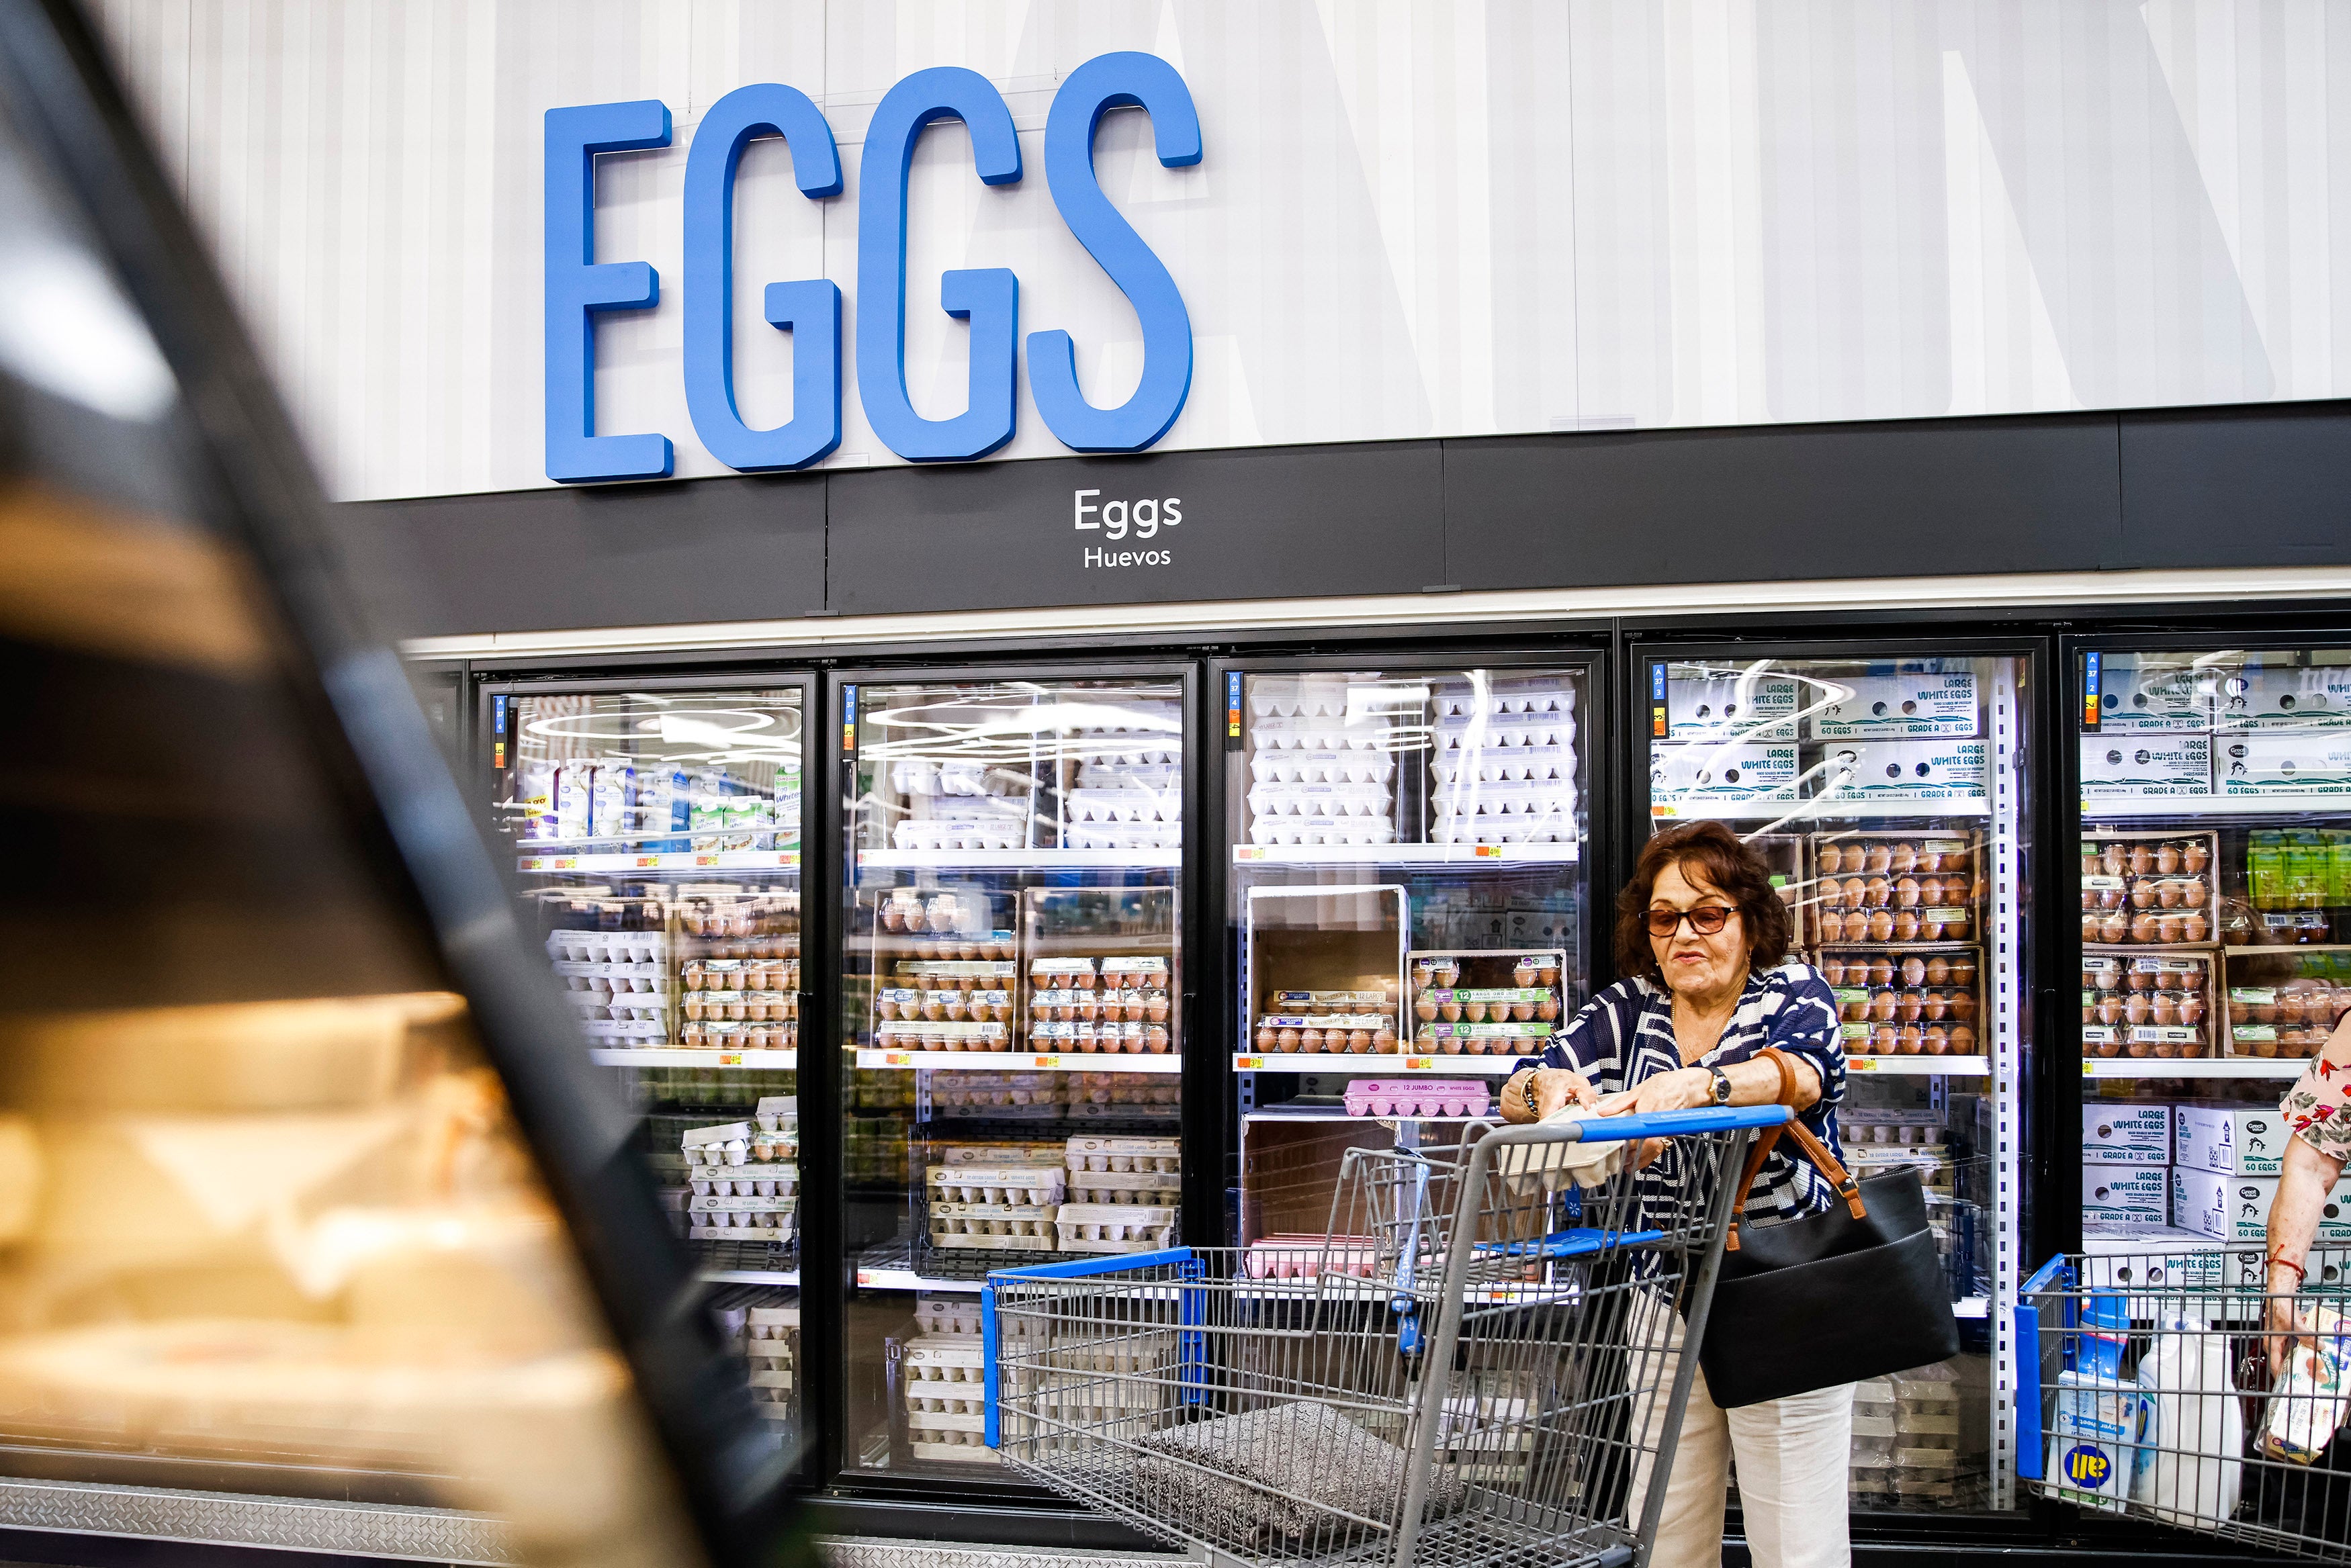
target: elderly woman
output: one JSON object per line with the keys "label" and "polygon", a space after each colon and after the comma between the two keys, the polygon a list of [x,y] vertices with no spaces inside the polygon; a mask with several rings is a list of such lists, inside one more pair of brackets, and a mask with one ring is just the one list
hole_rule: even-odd
{"label": "elderly woman", "polygon": [[[2351,1156],[2351,1016],[2346,1016],[2281,1101],[2280,1116],[2290,1131],[2267,1223],[2266,1282],[2270,1330],[2269,1360],[2273,1378],[2282,1374],[2291,1346],[2310,1344],[2316,1314],[2303,1296],[2310,1250],[2318,1223]],[[2290,1528],[2327,1540],[2342,1540],[2351,1529],[2351,1440],[2339,1430],[2306,1470],[2264,1467],[2248,1478],[2264,1495],[2252,1505],[2254,1518],[2291,1521]]]}
{"label": "elderly woman", "polygon": [[[1844,1097],[1844,1064],[1835,998],[1817,971],[1787,960],[1792,919],[1759,856],[1717,822],[1671,828],[1650,838],[1619,901],[1614,956],[1625,979],[1590,1001],[1541,1056],[1508,1080],[1499,1099],[1509,1120],[1532,1121],[1571,1104],[1610,1114],[1772,1103],[1781,1096],[1778,1069],[1760,1053],[1774,1046],[1792,1058],[1799,1118],[1842,1159],[1834,1108]],[[1820,1568],[1850,1563],[1846,1491],[1854,1391],[1851,1384],[1729,1410],[1714,1405],[1701,1368],[1696,1371],[1651,1562],[1655,1568],[1712,1568],[1720,1562],[1728,1467],[1734,1453],[1750,1552],[1759,1568]],[[1784,1139],[1765,1161],[1743,1209],[1748,1223],[1767,1223],[1824,1210],[1834,1196],[1828,1179]],[[1642,1151],[1649,1159],[1636,1179],[1646,1194],[1667,1195],[1695,1174],[1671,1145]],[[1636,1517],[1646,1490],[1646,1469],[1635,1476]]]}

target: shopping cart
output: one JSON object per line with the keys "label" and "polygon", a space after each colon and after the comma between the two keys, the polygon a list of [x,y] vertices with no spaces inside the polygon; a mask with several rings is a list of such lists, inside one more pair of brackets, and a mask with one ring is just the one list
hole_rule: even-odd
{"label": "shopping cart", "polygon": [[[1696,1360],[1677,1348],[1702,1334],[1726,1224],[1752,1131],[1788,1118],[1776,1105],[1495,1128],[1470,1123],[1460,1144],[1436,1151],[1354,1149],[1343,1164],[1325,1238],[1285,1257],[1228,1249],[1178,1249],[994,1272],[982,1300],[987,1441],[1015,1470],[1219,1563],[1547,1564],[1632,1563],[1654,1533]],[[1620,1162],[1644,1138],[1669,1138],[1660,1156],[1678,1197],[1644,1199]]]}
{"label": "shopping cart", "polygon": [[[2290,1382],[2273,1391],[2262,1249],[2214,1244],[2210,1247],[2055,1256],[2022,1285],[2017,1304],[2019,1474],[2043,1496],[2242,1542],[2279,1554],[2333,1561],[2351,1561],[2351,1438],[2329,1444],[2351,1401]],[[2351,1313],[2351,1293],[2340,1284],[2304,1291],[2298,1304],[2323,1315]],[[2329,1324],[2325,1352],[2342,1355],[2346,1339]]]}

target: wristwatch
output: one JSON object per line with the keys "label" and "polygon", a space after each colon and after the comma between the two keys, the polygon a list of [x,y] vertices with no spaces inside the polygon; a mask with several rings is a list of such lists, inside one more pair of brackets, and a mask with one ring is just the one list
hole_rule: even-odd
{"label": "wristwatch", "polygon": [[1728,1106],[1733,1093],[1733,1086],[1726,1073],[1718,1065],[1708,1065],[1706,1070],[1712,1075],[1712,1101],[1717,1106]]}

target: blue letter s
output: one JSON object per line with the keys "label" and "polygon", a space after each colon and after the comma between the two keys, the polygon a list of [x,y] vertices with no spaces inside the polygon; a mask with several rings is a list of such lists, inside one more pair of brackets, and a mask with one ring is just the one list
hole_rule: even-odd
{"label": "blue letter s", "polygon": [[1144,358],[1139,386],[1123,406],[1105,410],[1088,404],[1077,382],[1072,339],[1061,330],[1034,333],[1028,341],[1032,396],[1046,424],[1065,445],[1082,452],[1133,452],[1149,447],[1167,431],[1186,400],[1192,364],[1192,328],[1179,292],[1165,267],[1102,193],[1093,171],[1093,141],[1102,116],[1113,107],[1140,106],[1151,116],[1158,160],[1168,168],[1196,164],[1203,155],[1196,106],[1180,75],[1163,59],[1133,51],[1098,56],[1073,70],[1056,95],[1049,115],[1043,151],[1049,185],[1064,223],[1129,299],[1142,327]]}
{"label": "blue letter s", "polygon": [[949,420],[925,421],[914,410],[904,383],[906,184],[915,146],[924,128],[935,119],[960,118],[968,129],[976,169],[983,183],[999,185],[1019,181],[1022,162],[1012,119],[999,94],[985,78],[965,67],[937,67],[915,72],[896,84],[879,104],[867,128],[860,180],[857,351],[862,403],[874,432],[890,449],[912,462],[976,459],[1004,444],[1014,434],[1018,279],[1008,268],[952,270],[942,276],[941,305],[949,315],[969,319],[969,389],[967,411]]}
{"label": "blue letter s", "polygon": [[820,459],[838,446],[841,431],[840,290],[824,278],[768,285],[765,298],[767,319],[794,335],[792,416],[787,424],[757,432],[744,424],[735,405],[731,358],[733,334],[732,222],[736,172],[746,144],[762,133],[779,135],[789,143],[798,186],[810,200],[836,195],[843,187],[836,144],[828,121],[803,92],[782,84],[757,84],[731,90],[714,104],[697,129],[687,163],[684,192],[684,377],[690,415],[705,448],[731,469],[750,472],[797,468]]}
{"label": "blue letter s", "polygon": [[544,317],[546,472],[561,483],[668,476],[673,469],[671,442],[660,433],[596,436],[594,427],[594,358],[590,312],[650,307],[658,300],[658,275],[646,262],[594,263],[593,158],[599,152],[644,150],[670,144],[670,111],[659,99],[551,109],[545,115],[544,218]]}

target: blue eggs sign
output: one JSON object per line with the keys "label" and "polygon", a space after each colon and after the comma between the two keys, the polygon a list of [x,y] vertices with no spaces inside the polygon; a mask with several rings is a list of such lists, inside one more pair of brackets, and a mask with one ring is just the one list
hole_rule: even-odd
{"label": "blue eggs sign", "polygon": [[[996,87],[972,69],[942,66],[908,75],[885,95],[867,128],[859,170],[856,360],[862,409],[880,441],[909,462],[966,461],[994,452],[1015,435],[1019,281],[1008,267],[952,270],[941,278],[940,308],[969,324],[968,404],[963,413],[934,421],[914,411],[904,383],[907,178],[924,128],[952,118],[968,129],[976,175],[988,186],[1020,182],[1024,167],[1011,114]],[[697,126],[688,154],[684,190],[684,378],[695,434],[714,457],[742,472],[798,469],[825,457],[841,435],[841,290],[824,277],[769,283],[763,296],[767,321],[794,337],[792,418],[776,428],[751,429],[737,412],[732,369],[735,178],[746,145],[758,137],[781,137],[789,146],[798,189],[812,202],[839,196],[844,184],[831,126],[809,96],[789,86],[764,82],[724,95]],[[1126,51],[1097,57],[1071,72],[1053,97],[1043,140],[1044,175],[1060,217],[1137,312],[1144,350],[1140,383],[1123,405],[1098,409],[1082,395],[1067,332],[1034,332],[1025,343],[1032,398],[1047,425],[1066,447],[1084,452],[1141,452],[1164,437],[1186,401],[1193,369],[1190,318],[1171,274],[1102,192],[1093,170],[1094,134],[1108,110],[1135,106],[1150,115],[1157,160],[1169,168],[1198,163],[1203,149],[1193,98],[1176,68],[1154,56]],[[593,163],[597,153],[666,148],[672,137],[668,106],[650,99],[553,109],[545,114],[545,437],[548,476],[567,483],[668,477],[674,464],[671,441],[659,433],[599,434],[595,428],[593,319],[599,313],[649,308],[658,301],[661,279],[650,263],[595,261]]]}

